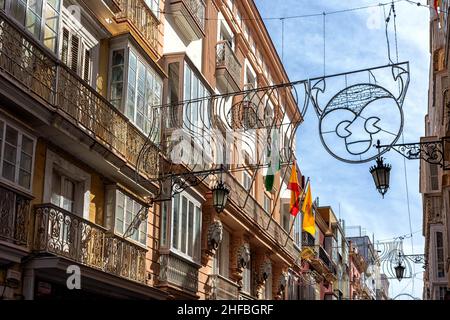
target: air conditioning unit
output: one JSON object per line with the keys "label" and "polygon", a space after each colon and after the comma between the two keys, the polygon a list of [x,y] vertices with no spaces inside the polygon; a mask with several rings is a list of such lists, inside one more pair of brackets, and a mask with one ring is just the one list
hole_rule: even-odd
{"label": "air conditioning unit", "polygon": [[21,272],[10,269],[8,269],[6,276],[6,283],[8,287],[15,288],[19,287],[19,286],[21,282]]}

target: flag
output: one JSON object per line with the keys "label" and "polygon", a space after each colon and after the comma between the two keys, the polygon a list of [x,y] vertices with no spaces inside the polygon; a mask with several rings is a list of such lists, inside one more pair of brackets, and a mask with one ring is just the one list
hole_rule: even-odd
{"label": "flag", "polygon": [[312,204],[312,200],[311,189],[310,184],[308,184],[306,195],[306,196],[303,202],[302,209],[303,215],[304,213],[303,220],[303,230],[307,232],[313,236],[315,236],[315,220],[313,212]]}
{"label": "flag", "polygon": [[298,180],[296,165],[295,161],[292,168],[292,170],[291,175],[287,189],[291,191],[290,210],[291,216],[292,214],[295,218],[297,215],[300,211],[300,188]]}
{"label": "flag", "polygon": [[439,6],[440,8],[441,0],[434,0],[434,8],[437,16],[439,16],[438,10]]}
{"label": "flag", "polygon": [[[266,191],[268,192],[272,192],[274,184],[275,176],[276,172],[281,171],[280,155],[279,154],[278,137],[275,129],[272,135],[271,144],[272,145],[268,144],[267,157],[270,160],[266,175],[264,179]],[[273,149],[276,152],[272,152]]]}

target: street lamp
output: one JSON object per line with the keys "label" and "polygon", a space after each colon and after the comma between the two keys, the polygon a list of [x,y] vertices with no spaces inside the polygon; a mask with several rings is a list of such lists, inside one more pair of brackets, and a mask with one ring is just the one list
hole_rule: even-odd
{"label": "street lamp", "polygon": [[221,181],[219,181],[213,189],[212,191],[213,195],[213,205],[217,213],[219,213],[223,212],[227,202],[228,196],[230,192],[229,188]]}
{"label": "street lamp", "polygon": [[382,157],[378,157],[376,161],[377,165],[370,168],[370,173],[371,173],[375,183],[376,187],[379,192],[383,197],[384,199],[384,196],[387,192],[389,188],[390,177],[391,165],[387,164],[384,163]]}
{"label": "street lamp", "polygon": [[399,282],[400,281],[403,279],[405,268],[401,263],[401,261],[399,261],[398,265],[394,268],[395,270],[396,276]]}

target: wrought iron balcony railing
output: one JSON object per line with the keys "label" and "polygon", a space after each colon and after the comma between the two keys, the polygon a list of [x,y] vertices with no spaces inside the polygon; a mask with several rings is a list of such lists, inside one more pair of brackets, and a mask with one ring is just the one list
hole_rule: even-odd
{"label": "wrought iron balcony railing", "polygon": [[28,236],[30,220],[30,199],[8,189],[0,187],[0,240],[8,241],[21,246],[27,246],[28,242]]}
{"label": "wrought iron balcony railing", "polygon": [[186,40],[191,41],[197,40],[203,38],[205,35],[205,20],[206,8],[204,0],[170,0],[169,6],[169,10],[172,15],[170,17],[177,26],[179,32],[183,35]]}
{"label": "wrought iron balcony railing", "polygon": [[159,22],[152,11],[147,5],[144,0],[116,0],[118,6],[120,10],[116,15],[116,19],[118,23],[129,21],[131,25],[135,27],[139,33],[143,36],[143,38],[149,42],[150,46],[156,50],[158,50],[158,31]]}
{"label": "wrought iron balcony railing", "polygon": [[239,296],[239,289],[238,285],[234,282],[223,277],[219,275],[209,275],[208,282],[210,286],[210,291],[208,295],[208,300],[237,300]]}
{"label": "wrought iron balcony railing", "polygon": [[[294,240],[282,226],[273,219],[256,200],[253,196],[247,196],[248,191],[237,181],[235,177],[230,174],[224,174],[223,177],[225,183],[230,189],[229,200],[239,208],[241,208],[241,212],[269,236],[279,247],[283,248],[293,257],[297,258],[300,253],[299,249],[294,245]],[[247,197],[245,205],[244,202]]]}
{"label": "wrought iron balcony railing", "polygon": [[[136,128],[126,117],[92,87],[66,66],[58,61],[36,41],[21,30],[0,11],[0,74],[9,79],[24,92],[29,94],[53,111],[58,110],[61,115],[95,140],[121,158],[128,162],[131,167],[135,167],[141,148],[147,142],[147,137]],[[145,161],[140,171],[150,176],[157,173],[157,162],[158,156],[156,146],[154,152],[150,153],[150,161]]]}
{"label": "wrought iron balcony railing", "polygon": [[141,283],[145,283],[146,279],[146,249],[141,247],[111,233],[107,230],[76,215],[68,212],[51,204],[44,204],[35,207],[35,216],[34,249],[36,252],[47,253],[72,260],[83,265]]}
{"label": "wrought iron balcony railing", "polygon": [[198,274],[199,266],[176,255],[172,253],[168,253],[166,254],[161,254],[159,259],[160,267],[159,278],[159,283],[161,286],[168,285],[174,285],[182,289],[190,292],[196,294],[198,290]]}
{"label": "wrought iron balcony railing", "polygon": [[203,31],[205,28],[205,17],[206,7],[204,1],[205,0],[184,0],[187,4],[190,10],[196,21],[200,26]]}
{"label": "wrought iron balcony railing", "polygon": [[225,75],[226,81],[233,80],[235,86],[239,87],[240,83],[241,69],[241,65],[231,47],[228,41],[219,41],[216,46],[216,69],[223,69],[228,72],[230,79]]}

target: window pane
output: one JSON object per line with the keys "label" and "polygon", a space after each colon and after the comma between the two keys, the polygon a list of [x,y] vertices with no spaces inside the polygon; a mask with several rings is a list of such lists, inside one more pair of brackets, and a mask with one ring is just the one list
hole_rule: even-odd
{"label": "window pane", "polygon": [[187,200],[183,195],[182,197],[182,208],[181,212],[182,216],[181,229],[181,246],[180,250],[184,253],[187,253],[186,247],[187,227],[187,209],[188,211],[187,204]]}
{"label": "window pane", "polygon": [[201,211],[199,207],[196,207],[195,219],[195,223],[194,242],[195,240],[194,247],[194,260],[199,261],[200,259],[200,255],[201,227]]}
{"label": "window pane", "polygon": [[172,232],[172,247],[176,249],[179,249],[179,208],[180,196],[178,193],[177,195],[175,195],[172,201],[173,211],[172,221],[173,225]]}
{"label": "window pane", "polygon": [[124,229],[124,204],[125,206],[124,200],[125,202],[124,195],[120,192],[118,191],[116,195],[117,195],[116,216],[115,229],[117,233],[123,234],[125,230]]}
{"label": "window pane", "polygon": [[161,211],[161,245],[163,246],[167,245],[167,224],[168,208],[168,204],[167,202],[163,202],[162,208]]}
{"label": "window pane", "polygon": [[[144,245],[146,245],[147,239],[147,220],[145,220],[141,222],[139,229],[139,242],[143,244]],[[140,209],[143,207],[139,205]],[[148,208],[144,209],[142,210],[148,210]]]}
{"label": "window pane", "polygon": [[30,10],[27,10],[26,21],[26,28],[38,39],[40,38],[41,24],[41,20],[40,16],[39,16]]}
{"label": "window pane", "polygon": [[74,210],[74,199],[75,183],[65,177],[64,176],[63,182],[64,180],[63,191],[63,195],[62,193],[63,201],[62,208],[68,211],[73,212]]}
{"label": "window pane", "polygon": [[191,257],[193,257],[193,253],[194,239],[194,213],[194,204],[191,202],[189,202],[189,208],[188,227],[188,237],[187,241],[188,249],[187,254]]}
{"label": "window pane", "polygon": [[25,19],[26,5],[27,4],[20,0],[13,0],[11,4],[11,13],[13,17],[23,25],[25,24]]}
{"label": "window pane", "polygon": [[57,171],[53,170],[52,177],[52,188],[51,203],[57,206],[61,206],[61,177]]}
{"label": "window pane", "polygon": [[5,141],[4,152],[3,165],[3,169],[2,173],[3,177],[15,183],[16,169],[17,151],[18,137],[18,133],[19,132],[8,126],[6,128]]}
{"label": "window pane", "polygon": [[4,124],[1,120],[0,123],[0,164],[2,160],[3,144],[3,140],[4,128]]}
{"label": "window pane", "polygon": [[124,233],[126,232],[132,221],[133,217],[133,202],[130,198],[126,197],[125,198],[125,214]]}
{"label": "window pane", "polygon": [[128,88],[127,97],[126,114],[128,118],[134,122],[135,118],[135,109],[136,89],[137,63],[137,59],[133,52],[131,50],[130,53],[128,73]]}
{"label": "window pane", "polygon": [[124,71],[124,50],[122,49],[113,51],[112,56],[111,84],[111,94],[110,101],[115,107],[120,108],[122,104],[123,91]]}

